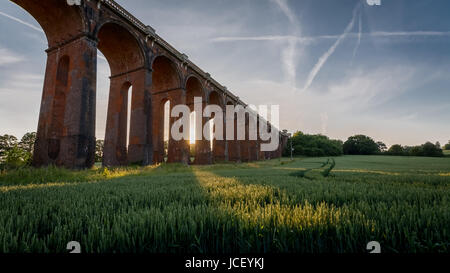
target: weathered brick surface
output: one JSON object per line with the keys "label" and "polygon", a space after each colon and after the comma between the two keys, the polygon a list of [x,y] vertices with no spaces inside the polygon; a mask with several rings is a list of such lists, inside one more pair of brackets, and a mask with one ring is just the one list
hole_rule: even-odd
{"label": "weathered brick surface", "polygon": [[[63,46],[48,52],[47,65],[38,128],[38,133],[35,150],[34,165],[39,166],[52,164],[74,168],[82,168],[94,164],[95,138],[96,60],[97,50],[95,42],[86,37],[82,37]],[[64,62],[68,62],[67,69],[62,67]]]}

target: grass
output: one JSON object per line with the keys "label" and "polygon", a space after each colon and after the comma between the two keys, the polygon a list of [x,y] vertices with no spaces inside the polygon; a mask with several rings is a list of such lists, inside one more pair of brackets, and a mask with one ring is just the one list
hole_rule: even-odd
{"label": "grass", "polygon": [[[380,241],[383,252],[450,252],[450,158],[429,158],[374,156],[345,156],[334,158],[298,158],[293,161],[286,159],[244,164],[223,164],[211,166],[185,166],[177,164],[167,164],[144,168],[136,167],[112,169],[98,168],[77,172],[54,168],[12,171],[0,174],[0,253],[65,253],[67,242],[75,240],[81,242],[83,253],[242,253],[293,252],[297,253],[364,252],[368,241]],[[303,177],[291,174],[306,171]]]}

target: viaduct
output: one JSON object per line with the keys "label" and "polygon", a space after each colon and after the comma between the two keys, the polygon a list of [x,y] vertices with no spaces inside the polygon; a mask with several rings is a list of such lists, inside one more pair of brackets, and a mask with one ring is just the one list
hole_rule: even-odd
{"label": "viaduct", "polygon": [[[224,109],[226,105],[247,105],[189,60],[187,56],[179,52],[158,35],[152,27],[145,25],[114,1],[110,0],[11,0],[32,15],[42,27],[48,40],[47,61],[33,162],[35,166],[43,166],[52,164],[69,168],[88,168],[94,165],[96,140],[95,136],[97,49],[106,57],[111,71],[103,165],[114,166],[136,163],[147,165],[163,162],[167,156],[168,162],[190,163],[189,147],[188,140],[176,141],[170,138],[166,155],[164,151],[164,104],[170,100],[170,105],[185,104],[193,108],[193,97],[202,97],[203,105],[213,104],[220,105]],[[197,140],[195,144],[195,164],[209,164],[220,161],[242,162],[281,157],[281,152],[287,141],[287,135],[279,132],[280,143],[278,149],[272,152],[261,152],[259,148],[261,140],[245,140],[239,141],[213,140],[212,146],[209,140]],[[127,143],[127,127],[128,115],[130,115],[129,143]],[[131,113],[128,113],[128,100],[131,100]],[[133,87],[130,98],[128,92],[131,86]],[[170,118],[170,123],[174,122],[175,118]],[[248,129],[248,115],[246,125]],[[204,119],[203,124],[209,121]]]}

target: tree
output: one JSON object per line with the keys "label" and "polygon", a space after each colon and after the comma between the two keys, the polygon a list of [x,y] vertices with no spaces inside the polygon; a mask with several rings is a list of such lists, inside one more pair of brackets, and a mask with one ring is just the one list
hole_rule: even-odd
{"label": "tree", "polygon": [[31,154],[27,152],[27,151],[23,149],[17,144],[16,145],[7,151],[5,155],[5,165],[7,168],[11,168],[13,169],[22,167],[28,165],[31,161]]}
{"label": "tree", "polygon": [[385,152],[387,149],[386,143],[385,145],[383,142],[379,141],[377,143],[378,147],[381,152]]}
{"label": "tree", "polygon": [[96,140],[95,160],[97,162],[102,162],[103,158],[104,142],[104,140]]}
{"label": "tree", "polygon": [[0,161],[5,157],[7,152],[11,150],[11,149],[19,143],[17,143],[17,139],[15,136],[4,134],[6,135],[0,136]]}
{"label": "tree", "polygon": [[450,150],[450,139],[448,143],[444,145],[444,149],[446,150]]}
{"label": "tree", "polygon": [[422,145],[423,154],[424,156],[435,157],[439,157],[444,156],[442,149],[438,148],[437,145],[434,144],[430,142],[428,142]]}
{"label": "tree", "polygon": [[439,141],[438,140],[435,144],[436,148],[441,149],[441,145]]}
{"label": "tree", "polygon": [[371,155],[379,153],[380,151],[379,147],[372,138],[369,137],[364,135],[354,135],[356,136],[349,137],[347,141],[343,144],[343,150],[345,154],[354,155]]}
{"label": "tree", "polygon": [[36,133],[34,132],[30,132],[32,133],[26,133],[22,138],[19,144],[20,147],[32,155],[34,149],[34,145],[36,140]]}
{"label": "tree", "polygon": [[405,151],[403,147],[401,145],[397,144],[393,145],[389,148],[388,153],[388,154],[392,155],[397,156],[405,155]]}
{"label": "tree", "polygon": [[408,155],[413,156],[424,156],[423,150],[422,146],[413,146],[415,147],[411,147],[410,152],[409,151]]}
{"label": "tree", "polygon": [[[292,143],[292,147],[294,148],[293,154],[297,155],[312,156],[314,157],[319,156],[339,156],[343,154],[342,145],[343,145],[342,141],[329,139],[327,136],[321,135],[311,135],[305,134],[301,132],[296,132],[291,138]],[[287,145],[286,149],[284,152],[285,155],[290,155],[291,151],[291,145]]]}

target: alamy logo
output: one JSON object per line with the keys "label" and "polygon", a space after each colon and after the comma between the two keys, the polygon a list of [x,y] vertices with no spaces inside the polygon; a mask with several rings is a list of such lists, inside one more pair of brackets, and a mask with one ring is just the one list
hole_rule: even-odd
{"label": "alamy logo", "polygon": [[375,6],[373,5],[380,6],[381,4],[381,0],[366,0],[367,4],[371,6]]}
{"label": "alamy logo", "polygon": [[379,242],[375,241],[372,241],[368,243],[366,248],[369,252],[369,253],[373,254],[377,254],[381,253],[381,246]]}
{"label": "alamy logo", "polygon": [[68,248],[66,249],[71,251],[68,253],[73,253],[77,254],[81,253],[81,244],[79,242],[75,241],[72,241],[68,243],[66,248]]}

